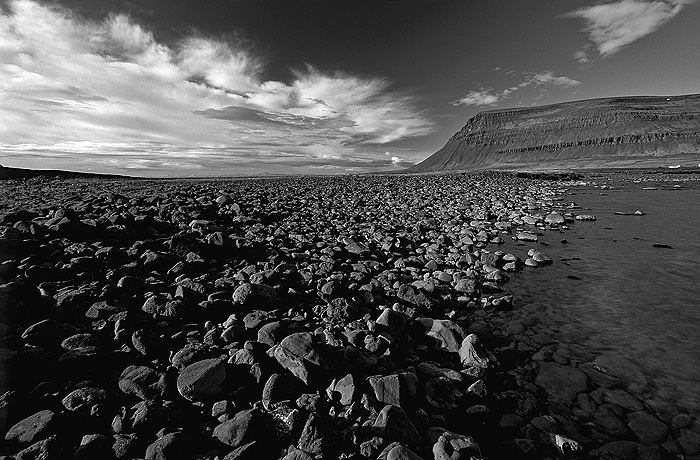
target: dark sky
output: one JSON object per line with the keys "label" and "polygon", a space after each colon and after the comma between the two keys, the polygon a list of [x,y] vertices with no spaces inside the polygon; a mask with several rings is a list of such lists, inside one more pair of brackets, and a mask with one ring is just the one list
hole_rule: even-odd
{"label": "dark sky", "polygon": [[153,0],[135,1],[65,0],[58,1],[14,0],[0,2],[0,118],[0,164],[24,167],[49,167],[157,176],[359,172],[404,167],[428,157],[479,111],[617,95],[667,95],[700,92],[700,8],[694,0],[616,0],[599,2],[579,0]]}

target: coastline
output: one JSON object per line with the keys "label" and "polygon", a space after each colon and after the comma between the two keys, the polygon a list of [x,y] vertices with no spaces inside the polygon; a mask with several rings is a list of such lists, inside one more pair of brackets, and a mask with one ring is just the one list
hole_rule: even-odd
{"label": "coastline", "polygon": [[[316,458],[419,458],[543,458],[659,458],[700,454],[700,424],[688,414],[666,414],[632,395],[641,377],[623,355],[596,356],[583,363],[553,338],[556,331],[536,302],[514,310],[507,280],[514,273],[548,269],[547,247],[540,238],[553,230],[565,238],[569,226],[586,225],[575,217],[587,214],[564,200],[566,189],[578,182],[533,180],[497,173],[417,176],[309,177],[275,179],[168,181],[149,191],[132,181],[110,181],[108,188],[95,181],[9,182],[2,209],[2,280],[4,369],[9,370],[9,390],[1,399],[7,437],[0,451],[11,455],[27,449],[51,452],[59,458],[107,452],[119,458]],[[497,252],[505,238],[515,238],[538,253],[526,258]],[[462,449],[461,457],[447,456]]]}

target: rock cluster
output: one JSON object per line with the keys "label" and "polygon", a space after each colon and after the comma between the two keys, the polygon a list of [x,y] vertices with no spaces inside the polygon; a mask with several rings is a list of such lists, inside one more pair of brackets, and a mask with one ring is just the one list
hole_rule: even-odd
{"label": "rock cluster", "polygon": [[[671,452],[699,454],[698,421],[685,414],[674,414],[673,424],[659,418],[629,392],[646,382],[620,357],[608,356],[587,364],[577,363],[531,320],[512,320],[513,299],[503,285],[516,272],[551,263],[534,238],[560,232],[577,219],[560,200],[561,185],[492,174],[475,175],[342,177],[222,181],[7,181],[0,209],[0,369],[4,370],[0,403],[1,452],[9,459],[326,459],[387,459],[568,458],[585,451],[595,458],[635,458]],[[497,250],[506,238],[524,242],[527,259]],[[594,427],[582,429],[573,418]]]}

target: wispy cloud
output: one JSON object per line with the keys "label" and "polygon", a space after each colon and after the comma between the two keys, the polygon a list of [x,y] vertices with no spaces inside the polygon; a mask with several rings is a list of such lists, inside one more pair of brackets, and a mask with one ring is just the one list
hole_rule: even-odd
{"label": "wispy cloud", "polygon": [[[684,9],[688,5],[697,0],[618,0],[581,8],[563,16],[565,17],[582,19],[585,24],[583,31],[587,33],[591,44],[595,46],[600,56],[608,57],[613,55],[635,41],[656,31]],[[576,52],[574,57],[580,62],[589,63],[588,48]]]}
{"label": "wispy cloud", "polygon": [[[381,145],[431,133],[433,125],[411,94],[392,89],[391,82],[383,78],[361,77],[339,72],[324,73],[308,65],[293,73],[291,81],[264,81],[265,59],[237,40],[191,35],[173,43],[159,43],[151,32],[125,15],[112,15],[98,22],[77,17],[70,10],[31,0],[15,0],[0,8],[0,138],[0,153],[14,156],[42,156],[45,166],[58,167],[68,158],[75,164],[93,168],[130,165],[143,169],[200,164],[205,168],[213,166],[208,155],[226,156],[228,166],[259,156],[272,163],[277,157],[291,158],[301,166],[331,153],[339,158],[357,159],[357,164],[367,163]],[[185,150],[190,153],[186,162],[167,156]],[[131,160],[127,161],[119,154],[129,153]]]}
{"label": "wispy cloud", "polygon": [[461,98],[457,100],[452,103],[454,105],[483,106],[493,105],[499,101],[502,95],[495,94],[487,90],[482,90],[478,91],[471,91]]}
{"label": "wispy cloud", "polygon": [[483,89],[476,91],[471,91],[463,97],[452,102],[455,106],[463,105],[468,106],[492,106],[506,99],[510,98],[513,94],[522,90],[528,87],[573,87],[581,84],[580,81],[564,76],[557,76],[551,71],[547,70],[539,73],[523,72],[524,79],[521,83],[499,91],[495,91],[492,89]]}

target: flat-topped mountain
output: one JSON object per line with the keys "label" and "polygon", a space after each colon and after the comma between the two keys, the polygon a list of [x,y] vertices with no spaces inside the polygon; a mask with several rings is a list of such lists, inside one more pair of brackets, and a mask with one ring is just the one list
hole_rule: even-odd
{"label": "flat-topped mountain", "polygon": [[407,172],[484,169],[523,170],[581,169],[672,166],[680,165],[697,167],[700,162],[700,94],[677,96],[620,97],[585,100],[535,107],[481,112],[468,120],[467,124],[448,141],[446,145],[424,161],[411,168]]}
{"label": "flat-topped mountain", "polygon": [[115,178],[129,178],[129,176],[110,174],[105,174],[89,173],[60,170],[43,170],[8,167],[0,165],[0,180],[15,179],[25,179],[37,177],[53,177],[65,179],[88,178],[100,179]]}

